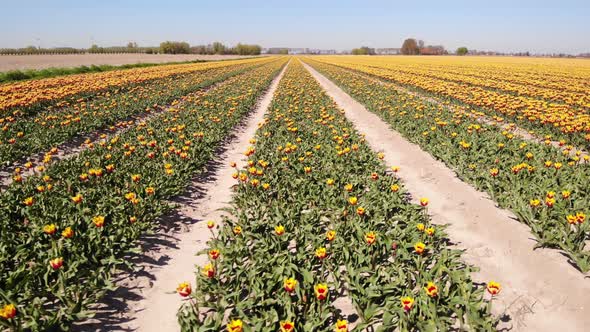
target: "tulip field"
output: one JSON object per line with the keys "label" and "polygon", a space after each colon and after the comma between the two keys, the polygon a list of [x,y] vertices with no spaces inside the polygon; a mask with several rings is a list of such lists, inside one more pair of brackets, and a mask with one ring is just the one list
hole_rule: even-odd
{"label": "tulip field", "polygon": [[[562,249],[578,268],[584,272],[590,271],[589,224],[585,222],[590,200],[588,189],[588,180],[590,173],[587,139],[582,137],[590,138],[590,126],[584,106],[577,107],[575,112],[557,112],[552,116],[554,121],[541,121],[531,115],[517,115],[533,112],[520,106],[503,106],[510,111],[502,112],[486,107],[475,108],[461,104],[453,112],[441,106],[395,89],[389,81],[387,68],[375,77],[384,78],[385,82],[377,82],[363,74],[372,72],[364,67],[355,68],[318,59],[309,62],[333,80],[406,137],[452,168],[462,179],[487,192],[499,205],[515,212],[520,220],[530,226],[540,246]],[[516,122],[530,121],[527,126],[539,131],[554,131],[568,138],[564,143],[576,142],[582,144],[575,147],[566,147],[564,151],[549,145],[528,141],[494,125],[474,121],[481,113],[499,116],[513,117]],[[447,84],[445,96],[461,96],[464,91],[451,89]],[[455,104],[455,99],[446,99],[447,104]],[[575,108],[564,103],[558,107]],[[489,99],[481,97],[478,105]],[[584,87],[584,82],[578,78],[577,83]],[[575,122],[575,130],[568,125]],[[507,92],[505,98],[513,98]],[[562,118],[558,122],[555,117]]]}
{"label": "tulip field", "polygon": [[[230,326],[249,326],[248,330],[348,331],[342,310],[335,305],[339,297],[350,297],[353,309],[364,322],[356,327],[360,330],[378,325],[387,330],[397,326],[404,330],[447,330],[454,326],[466,326],[478,330],[492,330],[494,321],[489,312],[490,297],[484,295],[484,289],[473,284],[469,276],[470,268],[461,262],[460,251],[447,247],[443,228],[431,225],[423,207],[409,204],[405,198],[403,186],[380,160],[379,154],[371,151],[330,99],[300,63],[292,63],[275,93],[271,111],[248,152],[249,166],[245,169],[237,169],[235,175],[239,184],[233,202],[232,216],[212,227],[213,237],[206,251],[212,260],[199,271],[194,291],[179,313],[179,320],[185,331],[201,325],[203,330],[220,330],[225,323],[224,317],[228,311],[231,319],[228,331],[240,331]],[[186,291],[186,285],[181,285],[179,292]]]}
{"label": "tulip field", "polygon": [[[255,61],[222,62],[224,70],[205,80],[197,72],[190,81],[181,76],[176,79],[181,83],[218,80],[232,70],[239,72],[206,92],[196,89],[182,97],[182,102],[167,109],[165,113],[146,122],[141,122],[119,135],[108,135],[76,157],[48,163],[33,175],[14,182],[1,193],[0,204],[3,212],[0,223],[2,240],[0,255],[2,266],[0,278],[0,301],[19,305],[15,318],[0,320],[2,325],[34,330],[45,330],[57,327],[67,329],[68,323],[86,316],[88,305],[111,287],[110,280],[113,268],[124,263],[123,255],[133,252],[138,236],[153,227],[154,219],[171,208],[166,199],[180,192],[192,176],[212,157],[215,146],[249,110],[277,72],[286,63],[284,59],[266,59]],[[165,93],[178,94],[175,90],[164,90]],[[252,67],[244,72],[244,65]]]}
{"label": "tulip field", "polygon": [[[160,232],[159,223],[180,207],[174,199],[196,186],[211,163],[220,162],[231,168],[231,197],[214,197],[227,203],[221,218],[198,221],[206,241],[191,243],[191,253],[207,262],[180,266],[193,278],[174,280],[178,287],[141,294],[176,301],[161,318],[172,316],[176,331],[496,331],[515,319],[498,302],[509,289],[493,278],[482,279],[477,265],[465,258],[472,249],[454,241],[448,225],[436,223],[430,210],[433,197],[416,196],[401,176],[405,170],[387,163],[384,152],[378,150],[313,74],[315,69],[400,135],[454,172],[459,180],[487,195],[497,208],[512,212],[517,226],[525,225],[537,248],[547,249],[581,276],[590,271],[590,227],[586,217],[590,210],[590,64],[574,60],[468,57],[304,56],[271,56],[258,58],[156,66],[15,82],[0,85],[0,211],[0,331],[54,331],[75,329],[76,324],[93,318],[98,303],[109,305],[109,294],[120,286],[115,278],[137,267],[130,262],[141,252],[143,237]],[[226,160],[220,149],[229,148],[253,112],[265,113],[248,145],[239,147],[243,161]],[[81,145],[75,153],[63,153],[72,144]],[[491,274],[506,277],[501,267]],[[273,100],[261,110],[265,96]],[[193,209],[206,208],[195,199]],[[139,331],[160,328],[140,325]],[[134,319],[133,312],[120,313]]]}

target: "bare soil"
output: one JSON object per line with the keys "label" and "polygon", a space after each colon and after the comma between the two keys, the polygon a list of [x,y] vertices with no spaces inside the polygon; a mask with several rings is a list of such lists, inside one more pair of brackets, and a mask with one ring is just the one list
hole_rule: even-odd
{"label": "bare soil", "polygon": [[446,232],[458,248],[465,249],[464,259],[468,263],[479,267],[480,271],[473,275],[475,281],[483,283],[494,280],[502,284],[502,291],[492,304],[495,315],[504,316],[499,328],[510,328],[514,331],[585,331],[590,324],[590,302],[588,296],[590,289],[590,279],[574,268],[558,250],[546,249],[533,250],[536,243],[528,227],[518,222],[511,212],[497,207],[487,194],[478,191],[458,178],[450,169],[417,146],[409,142],[376,115],[369,111],[321,74],[306,64],[307,68],[327,92],[345,112],[346,116],[360,132],[365,133],[367,142],[374,150],[384,152],[387,164],[401,166],[399,176],[415,202],[422,197],[430,198],[428,210],[434,223],[448,226]]}
{"label": "bare soil", "polygon": [[200,60],[210,60],[210,61],[231,59],[245,57],[236,55],[211,55],[179,54],[175,55],[169,54],[70,54],[68,55],[4,55],[0,56],[0,72],[12,70],[39,69],[54,67],[71,67],[97,65],[118,65],[142,63],[154,63],[177,62]]}
{"label": "bare soil", "polygon": [[246,159],[243,153],[249,145],[272,100],[274,92],[287,67],[286,65],[272,83],[251,114],[226,142],[217,154],[218,158],[207,165],[205,173],[195,178],[184,195],[174,200],[179,206],[175,213],[168,216],[162,221],[164,225],[173,225],[148,239],[144,245],[144,254],[140,256],[133,273],[122,273],[116,282],[119,288],[116,292],[110,293],[99,307],[96,317],[81,323],[74,328],[78,331],[140,331],[145,332],[179,331],[176,315],[182,300],[175,290],[178,284],[185,281],[191,282],[194,288],[195,272],[207,262],[207,256],[195,254],[206,248],[206,243],[212,234],[205,223],[209,220],[219,223],[224,212],[220,210],[229,206],[232,197],[235,180],[231,177],[235,169],[230,166],[230,162],[236,162],[238,169],[246,165]]}

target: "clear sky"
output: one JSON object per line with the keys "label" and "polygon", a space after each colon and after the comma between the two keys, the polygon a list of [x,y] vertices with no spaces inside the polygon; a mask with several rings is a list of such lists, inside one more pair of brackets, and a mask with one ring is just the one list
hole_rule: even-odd
{"label": "clear sky", "polygon": [[213,0],[209,1],[189,0],[0,0],[0,47],[23,47],[29,45],[45,47],[63,46],[88,47],[93,43],[103,46],[123,45],[132,40],[143,46],[154,46],[165,40],[183,40],[195,45],[219,41],[232,45],[238,42],[256,43],[264,47],[304,47],[342,50],[360,46],[379,47],[400,47],[406,36],[422,39],[428,44],[441,44],[452,51],[459,46],[482,50],[580,53],[590,51],[590,0],[532,1],[527,0],[461,1],[456,0],[406,1],[297,0],[279,1],[265,0],[233,1]]}

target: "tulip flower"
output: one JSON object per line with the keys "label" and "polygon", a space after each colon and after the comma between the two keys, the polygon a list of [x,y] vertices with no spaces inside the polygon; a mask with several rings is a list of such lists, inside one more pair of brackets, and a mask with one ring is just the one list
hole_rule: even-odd
{"label": "tulip flower", "polygon": [[179,284],[176,290],[180,296],[185,297],[189,296],[192,292],[192,289],[190,284],[186,282],[184,282]]}
{"label": "tulip flower", "polygon": [[0,310],[0,317],[7,320],[11,319],[15,317],[17,313],[17,311],[16,307],[12,304],[7,304],[2,308]]}
{"label": "tulip flower", "polygon": [[229,323],[227,325],[227,331],[230,332],[242,332],[243,330],[243,324],[241,320],[239,319],[235,320],[233,320]]}
{"label": "tulip flower", "polygon": [[500,292],[501,288],[500,284],[494,281],[490,281],[487,285],[487,291],[493,296],[497,295]]}
{"label": "tulip flower", "polygon": [[334,332],[348,332],[348,321],[346,320],[342,320],[338,319],[334,327]]}
{"label": "tulip flower", "polygon": [[285,233],[285,229],[284,226],[280,225],[276,226],[275,227],[275,234],[279,236],[283,235]]}
{"label": "tulip flower", "polygon": [[43,227],[43,230],[45,234],[52,235],[57,231],[57,228],[55,224],[48,224]]}
{"label": "tulip flower", "polygon": [[428,282],[426,287],[424,287],[425,290],[427,294],[431,297],[436,297],[438,294],[438,287],[432,282]]}
{"label": "tulip flower", "polygon": [[52,270],[57,270],[61,268],[62,267],[64,262],[62,257],[56,257],[58,258],[51,259],[49,263],[50,263],[50,266],[54,269]]}
{"label": "tulip flower", "polygon": [[240,235],[242,231],[242,230],[241,226],[235,226],[233,229],[233,233],[236,235]]}
{"label": "tulip flower", "polygon": [[83,198],[81,194],[78,194],[72,197],[71,198],[73,202],[73,203],[78,204],[82,202],[83,200]]}
{"label": "tulip flower", "polygon": [[35,201],[33,197],[28,197],[24,199],[23,204],[27,206],[31,206],[33,205]]}
{"label": "tulip flower", "polygon": [[328,288],[326,284],[318,284],[314,286],[314,292],[317,299],[321,301],[326,299],[328,295]]}
{"label": "tulip flower", "polygon": [[580,224],[584,223],[586,216],[584,213],[580,212],[576,213],[577,222]]}
{"label": "tulip flower", "polygon": [[212,263],[207,263],[202,269],[201,273],[206,277],[210,279],[212,279],[215,275],[215,269]]}
{"label": "tulip flower", "polygon": [[333,241],[335,239],[336,235],[336,231],[332,230],[329,230],[326,234],[326,239],[329,241]]}
{"label": "tulip flower", "polygon": [[425,229],[425,225],[422,223],[418,223],[416,226],[418,230],[418,231],[423,232]]}
{"label": "tulip flower", "polygon": [[424,243],[420,242],[419,242],[414,245],[415,252],[421,255],[425,251],[425,247],[426,247]]}
{"label": "tulip flower", "polygon": [[281,332],[293,332],[295,327],[294,322],[287,320],[280,322],[280,326]]}
{"label": "tulip flower", "polygon": [[356,211],[357,215],[362,216],[364,215],[366,211],[365,208],[362,207],[358,207]]}
{"label": "tulip flower", "polygon": [[404,297],[402,298],[401,299],[401,304],[404,311],[409,312],[412,308],[414,304],[414,299],[410,297]]}
{"label": "tulip flower", "polygon": [[209,221],[207,222],[207,226],[210,230],[211,229],[215,226],[215,222],[213,221]]}
{"label": "tulip flower", "polygon": [[62,232],[62,237],[68,239],[73,237],[74,233],[74,232],[71,227],[66,227]]}
{"label": "tulip flower", "polygon": [[425,230],[426,234],[430,236],[434,235],[435,231],[435,228],[431,227],[430,227]]}
{"label": "tulip flower", "polygon": [[376,236],[375,232],[369,232],[365,234],[365,240],[367,244],[372,245],[376,240]]}
{"label": "tulip flower", "polygon": [[545,201],[546,206],[549,207],[553,207],[555,203],[555,199],[553,198],[551,198],[547,197]]}
{"label": "tulip flower", "polygon": [[100,228],[104,226],[105,218],[104,216],[97,216],[93,217],[92,221],[96,227]]}
{"label": "tulip flower", "polygon": [[325,247],[321,247],[317,249],[316,248],[315,255],[316,257],[321,260],[325,258],[327,255],[327,251]]}
{"label": "tulip flower", "polygon": [[296,280],[293,278],[286,278],[284,281],[284,289],[289,293],[295,292],[294,291],[297,285],[297,280]]}
{"label": "tulip flower", "polygon": [[356,205],[358,200],[357,197],[353,197],[355,196],[351,197],[348,200],[349,204],[354,206],[355,205]]}
{"label": "tulip flower", "polygon": [[212,260],[216,260],[220,255],[220,251],[217,249],[213,249],[209,250],[209,256]]}
{"label": "tulip flower", "polygon": [[422,207],[426,207],[428,205],[429,201],[429,199],[427,198],[420,198],[420,204]]}

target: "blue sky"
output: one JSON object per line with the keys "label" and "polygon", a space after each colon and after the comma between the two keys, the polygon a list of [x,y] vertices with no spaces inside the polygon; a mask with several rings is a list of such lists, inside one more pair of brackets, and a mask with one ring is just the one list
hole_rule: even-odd
{"label": "blue sky", "polygon": [[195,45],[219,40],[229,45],[239,42],[256,43],[266,47],[299,47],[345,49],[366,45],[372,47],[399,47],[406,36],[422,39],[428,44],[441,44],[452,50],[459,46],[482,50],[580,53],[590,51],[590,0],[535,1],[523,0],[468,1],[440,0],[427,1],[327,0],[251,1],[127,0],[20,0],[16,1],[0,0],[0,9],[3,14],[0,23],[0,47],[23,47],[28,45],[89,47],[92,42],[101,45],[122,45],[129,41],[135,41],[141,45],[157,45],[164,40],[183,40]]}

